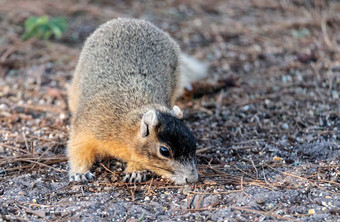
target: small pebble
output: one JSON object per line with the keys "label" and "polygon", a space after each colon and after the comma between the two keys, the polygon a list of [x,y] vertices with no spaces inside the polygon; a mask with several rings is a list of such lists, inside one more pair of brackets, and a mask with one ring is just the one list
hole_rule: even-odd
{"label": "small pebble", "polygon": [[104,187],[105,192],[106,191],[108,191],[112,190],[112,187]]}
{"label": "small pebble", "polygon": [[281,129],[288,130],[289,129],[289,125],[287,123],[283,123],[281,127],[283,128]]}
{"label": "small pebble", "polygon": [[284,160],[280,157],[274,156],[273,159],[275,161],[281,161]]}
{"label": "small pebble", "polygon": [[308,212],[308,214],[315,214],[315,210],[313,209],[309,209]]}
{"label": "small pebble", "polygon": [[27,193],[21,190],[21,191],[18,192],[19,195],[23,196],[27,195]]}
{"label": "small pebble", "polygon": [[264,204],[265,202],[265,200],[261,198],[260,198],[256,200],[256,203],[259,204]]}
{"label": "small pebble", "polygon": [[269,210],[273,208],[274,206],[274,204],[270,203],[267,205],[267,207]]}
{"label": "small pebble", "polygon": [[248,105],[241,107],[242,112],[243,111],[245,111],[249,110],[249,106]]}
{"label": "small pebble", "polygon": [[186,195],[190,193],[191,189],[188,187],[184,187],[183,192],[182,190],[183,194],[185,194]]}

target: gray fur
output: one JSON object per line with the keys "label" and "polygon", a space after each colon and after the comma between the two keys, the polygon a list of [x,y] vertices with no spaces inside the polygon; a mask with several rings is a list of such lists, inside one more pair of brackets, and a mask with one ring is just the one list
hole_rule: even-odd
{"label": "gray fur", "polygon": [[174,174],[172,175],[171,179],[177,183],[178,184],[192,183],[197,181],[198,179],[198,175],[194,161],[182,162],[182,163],[177,161],[172,164],[175,166],[176,170]]}
{"label": "gray fur", "polygon": [[[144,113],[151,109],[159,109],[165,111],[173,104],[172,98],[178,88],[179,70],[179,47],[167,34],[150,23],[142,20],[122,18],[109,21],[98,28],[86,41],[75,72],[74,80],[77,84],[72,87],[71,92],[79,95],[79,104],[77,110],[72,110],[74,116],[73,125],[77,127],[86,127],[93,130],[94,135],[101,139],[108,138],[118,130],[123,120],[125,124],[135,125],[137,121],[140,121]],[[75,88],[81,92],[72,92]]]}

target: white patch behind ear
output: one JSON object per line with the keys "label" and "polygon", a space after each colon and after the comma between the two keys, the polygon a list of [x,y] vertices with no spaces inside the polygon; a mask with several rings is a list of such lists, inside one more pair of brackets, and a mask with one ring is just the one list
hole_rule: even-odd
{"label": "white patch behind ear", "polygon": [[156,112],[154,110],[150,110],[144,114],[142,118],[141,125],[141,133],[142,137],[144,137],[148,136],[151,129],[158,124],[158,118]]}
{"label": "white patch behind ear", "polygon": [[181,109],[176,105],[175,105],[172,110],[171,113],[171,114],[175,116],[179,119],[182,119],[183,117],[183,113]]}

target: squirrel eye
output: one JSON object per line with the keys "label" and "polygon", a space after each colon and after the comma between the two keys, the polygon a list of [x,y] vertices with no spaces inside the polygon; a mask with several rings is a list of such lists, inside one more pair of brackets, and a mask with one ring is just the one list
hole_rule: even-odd
{"label": "squirrel eye", "polygon": [[165,157],[170,157],[170,153],[168,148],[161,146],[159,149],[161,155],[163,155]]}

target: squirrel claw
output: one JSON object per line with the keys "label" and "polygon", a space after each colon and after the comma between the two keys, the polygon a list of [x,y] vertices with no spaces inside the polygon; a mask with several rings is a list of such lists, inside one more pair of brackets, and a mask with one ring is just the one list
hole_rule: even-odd
{"label": "squirrel claw", "polygon": [[88,181],[93,179],[95,176],[95,174],[90,172],[91,171],[87,171],[87,172],[83,174],[81,173],[76,173],[75,175],[71,175],[69,178],[70,182],[75,182],[73,181],[77,182],[81,181],[84,182],[88,182]]}
{"label": "squirrel claw", "polygon": [[127,173],[126,173],[123,179],[124,182],[129,183],[138,183],[142,182],[146,180],[146,171],[135,171],[137,172]]}

